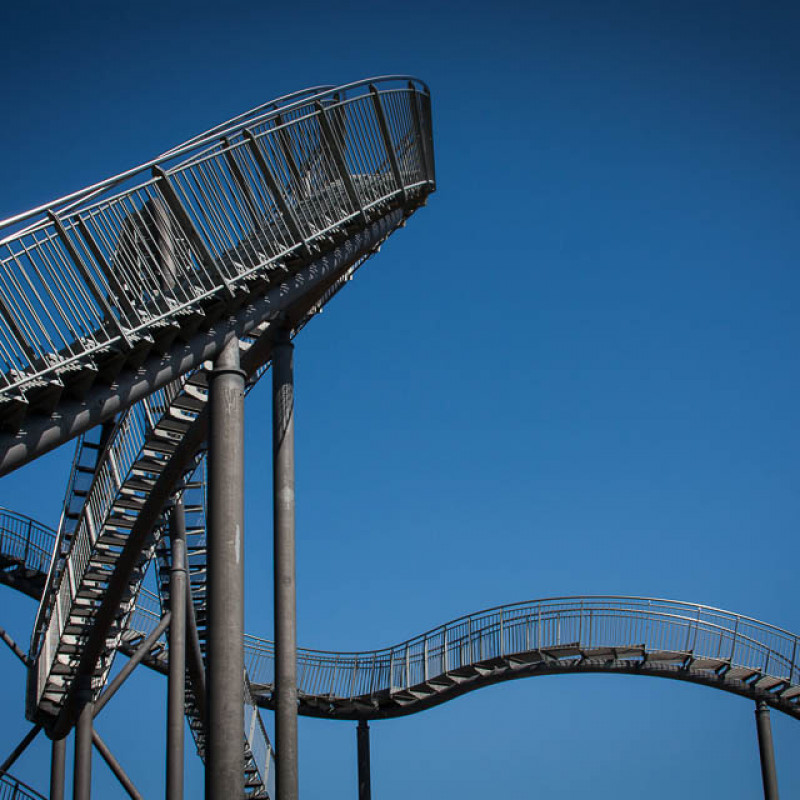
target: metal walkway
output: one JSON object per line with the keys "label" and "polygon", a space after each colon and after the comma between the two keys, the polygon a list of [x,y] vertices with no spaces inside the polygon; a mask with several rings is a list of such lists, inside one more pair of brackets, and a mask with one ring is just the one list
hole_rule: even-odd
{"label": "metal walkway", "polygon": [[[547,674],[612,673],[642,675],[688,681],[760,701],[795,718],[800,718],[800,674],[798,636],[752,618],[710,607],[664,599],[600,596],[544,599],[498,607],[462,617],[392,647],[350,654],[298,649],[299,713],[310,716],[346,719],[380,719],[416,713],[469,692],[502,681]],[[256,703],[270,709],[274,664],[272,642],[248,635],[245,639],[246,660]],[[119,648],[130,653],[157,625],[161,614],[158,597],[142,589]],[[24,552],[28,519],[3,510],[0,514],[0,546],[3,554]],[[162,673],[167,671],[168,653],[165,639],[160,640],[144,663]],[[35,523],[30,528],[45,546],[55,540],[55,532]],[[32,547],[28,569],[32,573],[41,562]],[[0,575],[0,579],[19,589],[21,585]]]}
{"label": "metal walkway", "polygon": [[[286,315],[297,322],[323,297],[343,268],[327,263],[332,252],[349,261],[372,251],[383,237],[420,206],[435,187],[429,91],[419,80],[396,76],[335,87],[324,87],[280,98],[237,117],[139,167],[65,198],[0,223],[0,426],[15,433],[0,437],[0,475],[107,419],[218,354],[232,335],[244,336],[259,325]],[[397,209],[401,213],[376,239],[354,243],[353,237]]]}

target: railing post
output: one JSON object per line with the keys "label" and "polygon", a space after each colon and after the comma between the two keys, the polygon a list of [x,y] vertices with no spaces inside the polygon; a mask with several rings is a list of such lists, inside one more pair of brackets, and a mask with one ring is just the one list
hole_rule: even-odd
{"label": "railing post", "polygon": [[756,712],[755,710],[763,787],[765,800],[779,800],[777,779],[769,709],[765,701],[761,700],[756,702]]}
{"label": "railing post", "polygon": [[28,556],[29,554],[30,541],[32,529],[32,520],[28,520],[27,533],[25,541],[25,546],[23,560],[23,564],[27,567]]}
{"label": "railing post", "polygon": [[428,663],[428,638],[426,634],[423,641],[423,675],[424,681],[427,681],[429,672]]}
{"label": "railing post", "polygon": [[243,642],[244,600],[243,482],[244,476],[244,374],[240,368],[238,339],[233,336],[217,358],[209,378],[208,528],[207,537],[208,614],[207,633],[207,729],[206,800],[229,800],[244,796],[243,702],[242,679],[244,672]]}
{"label": "railing post", "polygon": [[296,652],[295,483],[294,452],[294,405],[293,348],[288,327],[279,331],[273,344],[273,462],[274,544],[274,620],[276,660],[275,688],[276,708],[275,713],[277,773],[277,800],[298,800],[297,675]]}

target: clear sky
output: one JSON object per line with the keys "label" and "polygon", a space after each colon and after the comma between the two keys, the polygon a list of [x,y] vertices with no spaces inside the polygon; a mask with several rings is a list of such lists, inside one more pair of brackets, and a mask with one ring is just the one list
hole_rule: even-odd
{"label": "clear sky", "polygon": [[[798,372],[798,42],[800,10],[796,4],[752,2],[240,3],[223,3],[26,3],[6,7],[0,56],[5,120],[0,129],[0,217],[13,214],[137,164],[223,119],[296,88],[390,73],[415,74],[429,83],[433,97],[439,192],[296,340],[299,644],[324,649],[367,649],[389,645],[471,610],[552,595],[607,593],[670,597],[732,609],[800,633],[797,591],[800,423]],[[568,676],[519,681],[477,692],[421,715],[372,725],[373,792],[382,800],[410,797],[590,796],[598,800],[629,792],[656,800],[701,796],[748,800],[761,792],[752,702],[685,683],[614,676]],[[269,386],[259,385],[247,401],[247,629],[271,636]],[[165,679],[142,669],[98,719],[98,729],[147,798],[162,795]],[[301,788],[304,797],[356,798],[354,723],[300,720]],[[73,446],[67,446],[0,481],[0,503],[56,525]],[[0,649],[0,759],[25,733],[22,669],[10,651]],[[800,723],[772,712],[782,797],[800,796]],[[0,587],[0,624],[27,643],[36,605]],[[47,746],[39,741],[14,770],[34,786],[47,789]],[[125,796],[97,757],[95,797]],[[187,743],[188,797],[201,797],[202,769]]]}

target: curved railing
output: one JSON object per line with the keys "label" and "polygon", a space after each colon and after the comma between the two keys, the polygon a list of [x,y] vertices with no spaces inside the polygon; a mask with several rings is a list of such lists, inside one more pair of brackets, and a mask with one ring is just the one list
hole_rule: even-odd
{"label": "curved railing", "polygon": [[[461,617],[394,646],[376,650],[349,653],[298,649],[299,713],[329,718],[384,718],[417,712],[470,691],[504,680],[554,673],[611,672],[657,676],[694,682],[755,699],[763,699],[780,711],[800,719],[800,682],[798,637],[787,631],[746,616],[702,605],[662,599],[612,596],[589,596],[544,599],[502,606]],[[266,639],[245,635],[245,659],[255,697],[260,704],[271,709],[274,678],[274,644]],[[158,620],[139,616],[135,624],[151,631]]]}
{"label": "curved railing", "polygon": [[[661,676],[697,682],[767,702],[777,709],[800,719],[800,652],[797,635],[754,618],[707,606],[663,599],[616,596],[589,596],[544,599],[496,607],[459,618],[394,646],[375,650],[349,653],[298,649],[298,681],[301,714],[349,718],[391,716],[415,712],[491,682],[538,674],[607,671]],[[255,699],[261,705],[270,707],[274,670],[274,645],[266,639],[245,635],[245,657]],[[55,532],[25,516],[0,510],[0,555],[22,552],[28,529],[40,543],[54,542]],[[154,629],[160,618],[159,599],[143,590],[129,620],[129,633],[139,641]],[[164,639],[156,657],[144,660],[151,667],[165,673],[168,655]]]}
{"label": "curved railing", "polygon": [[0,775],[0,800],[46,800],[45,796],[21,781],[8,774]]}
{"label": "curved railing", "polygon": [[[78,407],[37,445],[32,439],[0,460],[0,470],[7,471],[116,412],[208,358],[208,353],[189,355],[129,395],[94,383],[96,378],[140,366],[159,337],[174,337],[176,330],[195,329],[220,302],[237,308],[255,278],[278,280],[323,253],[351,229],[379,218],[394,204],[411,213],[435,187],[429,92],[424,84],[414,79],[389,77],[294,95],[255,109],[134,170],[0,224],[0,415],[7,424],[20,424],[31,411],[48,416],[65,398]],[[85,402],[91,387],[113,403]]]}
{"label": "curved railing", "polygon": [[44,577],[47,572],[54,546],[55,534],[53,530],[26,516],[0,507],[0,582],[8,583],[30,595],[36,597],[41,593]]}
{"label": "curved railing", "polygon": [[[321,715],[356,713],[390,716],[424,708],[477,686],[524,675],[560,671],[613,671],[657,674],[709,684],[749,696],[762,695],[778,709],[799,717],[798,636],[745,616],[710,607],[660,599],[601,596],[546,599],[499,607],[460,618],[392,647],[357,654],[298,650],[298,687],[310,714],[315,706]],[[264,640],[248,636],[247,663],[253,682],[270,688],[274,679],[273,644]]]}

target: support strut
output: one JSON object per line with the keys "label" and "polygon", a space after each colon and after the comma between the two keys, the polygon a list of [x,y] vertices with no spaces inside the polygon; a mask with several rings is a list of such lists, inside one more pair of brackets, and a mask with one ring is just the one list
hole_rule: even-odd
{"label": "support strut", "polygon": [[167,800],[182,800],[184,784],[184,721],[187,589],[185,516],[183,502],[179,501],[174,506],[170,521],[171,559],[170,588],[169,594],[171,615],[169,642],[168,706],[167,721],[167,781],[166,794]]}
{"label": "support strut", "polygon": [[244,718],[243,695],[244,658],[243,645],[244,623],[244,567],[243,534],[244,424],[243,420],[244,374],[240,368],[238,340],[234,337],[227,344],[215,362],[209,378],[208,540],[207,713],[208,741],[206,771],[206,800],[229,800],[244,796]]}
{"label": "support strut", "polygon": [[357,728],[357,749],[358,771],[358,800],[371,800],[370,746],[370,741],[369,726],[367,721],[363,719],[359,721]]}
{"label": "support strut", "polygon": [[296,627],[294,425],[293,345],[290,340],[290,330],[284,329],[279,332],[273,345],[272,367],[273,373],[273,492],[274,514],[274,596],[276,732],[276,778],[277,800],[298,800],[298,786]]}
{"label": "support strut", "polygon": [[50,800],[64,800],[65,784],[66,738],[52,739],[51,758],[50,791]]}
{"label": "support strut", "polygon": [[83,675],[78,678],[79,683],[76,697],[79,713],[75,729],[74,748],[73,800],[90,800],[91,788],[92,748],[92,740],[94,709],[92,699],[91,676]]}
{"label": "support strut", "polygon": [[779,800],[778,788],[769,708],[766,702],[762,700],[757,702],[755,711],[760,758],[763,787],[765,800]]}
{"label": "support strut", "polygon": [[22,754],[37,735],[41,729],[41,725],[35,724],[28,732],[12,752],[0,766],[0,778],[5,774]]}

